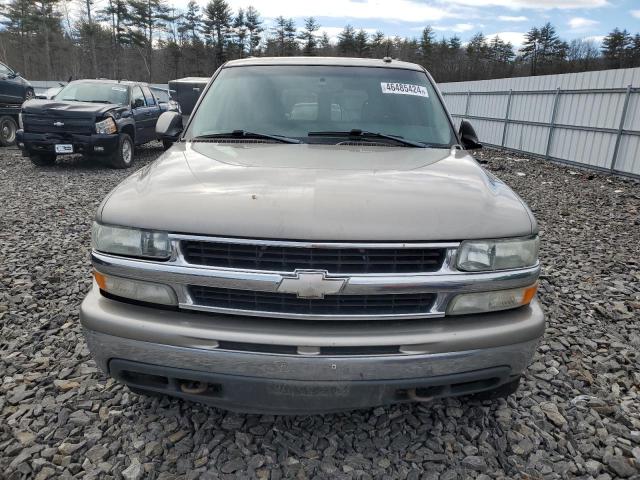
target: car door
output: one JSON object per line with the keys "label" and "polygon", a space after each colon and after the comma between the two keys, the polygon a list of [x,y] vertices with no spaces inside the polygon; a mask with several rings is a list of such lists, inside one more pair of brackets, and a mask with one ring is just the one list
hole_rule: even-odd
{"label": "car door", "polygon": [[149,117],[147,114],[147,107],[145,98],[142,90],[139,85],[134,85],[131,90],[131,99],[132,111],[136,126],[136,133],[135,144],[139,145],[140,144],[145,143],[151,140],[149,133]]}
{"label": "car door", "polygon": [[14,71],[4,64],[0,62],[0,103],[22,103],[24,96],[24,89],[20,77],[16,76]]}
{"label": "car door", "polygon": [[155,139],[157,138],[155,130],[156,123],[161,113],[161,109],[157,100],[150,90],[147,86],[143,85],[142,88],[146,103],[147,107],[147,111],[146,114],[148,126],[148,130],[147,134],[149,139]]}

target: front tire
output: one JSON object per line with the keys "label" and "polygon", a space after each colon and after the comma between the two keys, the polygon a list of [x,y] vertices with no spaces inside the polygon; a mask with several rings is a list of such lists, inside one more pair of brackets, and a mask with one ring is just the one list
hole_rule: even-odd
{"label": "front tire", "polygon": [[0,145],[5,147],[10,146],[15,144],[16,138],[16,133],[18,126],[15,120],[11,116],[4,116],[0,117]]}
{"label": "front tire", "polygon": [[33,153],[29,153],[29,157],[32,163],[37,166],[50,166],[54,164],[56,159],[55,154],[45,153],[38,153],[40,154]]}
{"label": "front tire", "polygon": [[134,145],[130,136],[125,133],[119,133],[118,145],[116,150],[109,159],[109,164],[112,168],[123,169],[131,167],[133,163],[134,149]]}

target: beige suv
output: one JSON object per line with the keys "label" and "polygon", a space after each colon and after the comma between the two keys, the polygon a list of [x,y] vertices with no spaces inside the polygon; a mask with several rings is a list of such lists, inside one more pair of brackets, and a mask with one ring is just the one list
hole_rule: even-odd
{"label": "beige suv", "polygon": [[165,112],[158,121],[157,134],[174,145],[156,161],[140,170],[112,190],[97,211],[93,232],[94,285],[82,305],[81,320],[90,350],[101,369],[137,392],[167,394],[243,412],[315,413],[470,394],[504,396],[514,392],[544,330],[544,316],[535,297],[539,272],[537,225],[528,207],[504,183],[482,169],[466,150],[480,147],[472,127],[463,121],[457,133],[433,80],[421,66],[388,59],[298,58],[255,58],[228,62],[213,75],[185,128],[179,113]]}

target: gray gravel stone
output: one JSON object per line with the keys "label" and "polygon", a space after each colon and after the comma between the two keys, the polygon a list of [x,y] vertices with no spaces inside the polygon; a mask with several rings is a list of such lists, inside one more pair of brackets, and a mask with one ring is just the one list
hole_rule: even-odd
{"label": "gray gravel stone", "polygon": [[[406,404],[323,416],[295,417],[232,414],[190,402],[139,396],[101,374],[90,357],[78,321],[78,307],[91,282],[88,258],[91,224],[95,210],[110,190],[133,171],[115,171],[83,159],[68,159],[51,167],[36,169],[14,149],[0,149],[0,369],[0,473],[9,479],[134,478],[164,479],[395,478],[445,479],[570,478],[639,478],[640,450],[640,361],[640,183],[490,150],[477,154],[488,170],[496,174],[525,199],[537,217],[540,229],[542,274],[539,295],[547,316],[547,331],[517,393],[507,400],[483,401],[468,398],[413,405]],[[163,151],[158,143],[141,148],[134,169],[147,165]]]}

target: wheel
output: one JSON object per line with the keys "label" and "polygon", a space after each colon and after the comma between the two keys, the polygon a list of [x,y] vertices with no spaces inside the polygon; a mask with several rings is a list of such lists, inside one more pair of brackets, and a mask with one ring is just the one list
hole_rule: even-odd
{"label": "wheel", "polygon": [[518,390],[521,377],[519,375],[517,378],[494,389],[483,392],[478,393],[472,396],[474,399],[483,400],[493,400],[501,398],[506,398],[514,393]]}
{"label": "wheel", "polygon": [[172,146],[174,142],[171,142],[167,140],[162,140],[163,149],[166,151],[167,150]]}
{"label": "wheel", "polygon": [[34,153],[30,153],[29,156],[32,163],[37,166],[50,166],[54,164],[56,158],[55,154],[45,153],[39,153],[41,154]]}
{"label": "wheel", "polygon": [[130,136],[125,133],[120,133],[119,136],[118,146],[116,150],[109,158],[109,163],[112,168],[122,169],[131,167],[133,163],[134,149],[134,145]]}
{"label": "wheel", "polygon": [[17,123],[12,117],[8,116],[2,116],[0,119],[0,146],[10,146],[15,144],[16,136],[16,131],[18,127]]}
{"label": "wheel", "polygon": [[35,94],[33,89],[32,88],[28,88],[25,94],[25,101],[28,100],[35,98]]}

